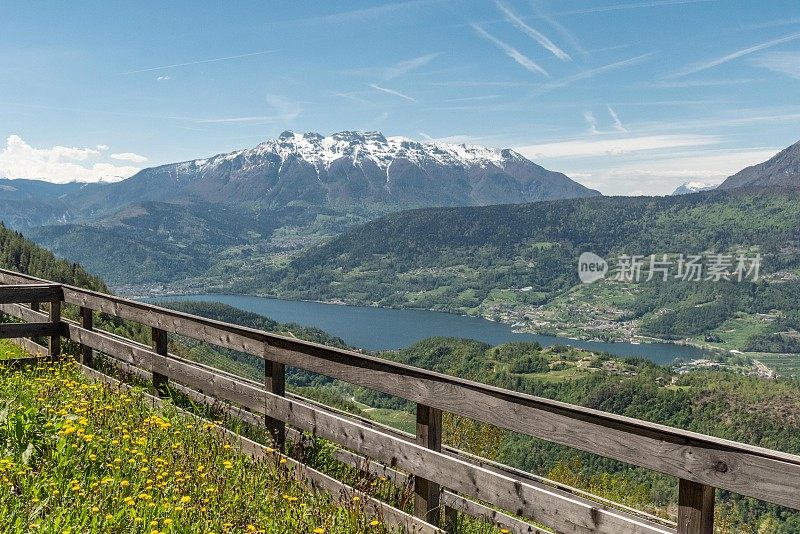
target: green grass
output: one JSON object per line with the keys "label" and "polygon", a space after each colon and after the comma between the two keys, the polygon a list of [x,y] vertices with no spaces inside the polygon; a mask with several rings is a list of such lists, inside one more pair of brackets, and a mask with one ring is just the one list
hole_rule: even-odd
{"label": "green grass", "polygon": [[[291,468],[277,459],[256,461],[224,443],[215,426],[182,416],[169,406],[160,414],[149,408],[141,394],[116,391],[102,385],[85,382],[72,362],[43,365],[25,370],[0,369],[0,532],[207,532],[324,533],[388,532],[380,519],[368,516],[356,500],[345,507],[333,501],[330,496],[317,494],[295,478]],[[7,343],[1,343],[0,352],[9,350]]]}

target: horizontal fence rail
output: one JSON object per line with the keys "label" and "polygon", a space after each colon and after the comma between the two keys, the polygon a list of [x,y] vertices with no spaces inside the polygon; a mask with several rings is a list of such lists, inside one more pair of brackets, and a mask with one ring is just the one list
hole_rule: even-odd
{"label": "horizontal fence rail", "polygon": [[[168,381],[208,399],[220,400],[266,426],[279,446],[287,434],[287,427],[316,434],[365,457],[414,476],[416,516],[436,525],[440,507],[486,516],[496,522],[503,518],[518,531],[520,520],[481,504],[479,500],[560,532],[675,532],[677,528],[624,507],[611,505],[508,470],[490,468],[478,459],[443,449],[441,442],[441,413],[450,413],[676,477],[680,480],[677,533],[712,533],[715,488],[800,510],[800,456],[762,448],[498,388],[350,351],[251,329],[71,286],[63,285],[0,269],[0,305],[1,311],[28,323],[0,325],[0,337],[50,336],[50,354],[58,355],[60,336],[81,343],[81,362],[90,366],[93,351],[101,352],[145,374],[160,392]],[[404,436],[285,393],[285,366],[306,370],[418,403],[416,436]],[[260,384],[167,353],[168,334],[176,334],[265,359],[266,375]],[[92,328],[92,311],[139,323],[152,328],[153,346],[147,346]],[[60,319],[61,302],[80,308],[80,324]],[[37,311],[39,305],[23,306],[18,303],[51,302],[49,314]],[[539,528],[528,524],[530,533]]]}

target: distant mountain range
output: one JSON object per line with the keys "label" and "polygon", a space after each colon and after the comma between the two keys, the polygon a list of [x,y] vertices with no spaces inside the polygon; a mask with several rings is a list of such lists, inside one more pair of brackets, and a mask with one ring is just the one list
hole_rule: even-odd
{"label": "distant mountain range", "polygon": [[124,280],[165,282],[203,273],[218,262],[217,254],[249,257],[282,248],[291,248],[338,233],[351,226],[402,209],[438,206],[475,206],[597,196],[601,193],[584,187],[563,174],[547,170],[512,150],[433,142],[420,143],[403,137],[386,137],[378,132],[344,131],[326,137],[316,133],[301,134],[288,131],[253,148],[206,158],[145,169],[125,180],[116,183],[70,184],[59,185],[29,180],[0,180],[0,219],[63,255],[81,262],[116,285]]}
{"label": "distant mountain range", "polygon": [[682,184],[677,188],[673,191],[672,195],[679,195],[688,194],[715,189],[718,186],[714,184],[709,184],[704,182],[694,181],[687,181]]}

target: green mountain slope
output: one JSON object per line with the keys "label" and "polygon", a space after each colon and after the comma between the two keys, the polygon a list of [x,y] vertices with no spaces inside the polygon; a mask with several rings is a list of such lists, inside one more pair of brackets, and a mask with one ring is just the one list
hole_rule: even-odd
{"label": "green mountain slope", "polygon": [[103,280],[90,274],[79,265],[57,257],[51,252],[39,246],[24,237],[21,233],[10,230],[0,221],[0,267],[12,270],[53,281],[100,291],[108,291]]}
{"label": "green mountain slope", "polygon": [[[483,315],[522,323],[549,323],[538,330],[565,329],[568,322],[554,319],[558,314],[586,321],[612,320],[621,323],[636,321],[635,328],[641,333],[662,337],[686,337],[710,331],[741,313],[768,313],[775,309],[790,314],[797,310],[796,297],[800,292],[795,269],[800,266],[800,191],[793,189],[769,191],[757,190],[714,191],[676,197],[606,197],[484,207],[425,209],[398,213],[352,230],[297,257],[285,268],[240,285],[237,289],[292,298],[320,299],[405,307],[417,307]],[[686,282],[677,280],[634,284],[606,282],[580,286],[576,259],[587,250],[609,259],[622,255],[729,253],[761,254],[761,280],[754,282]],[[590,319],[576,311],[584,304],[598,308]],[[610,325],[617,337],[624,337]]]}

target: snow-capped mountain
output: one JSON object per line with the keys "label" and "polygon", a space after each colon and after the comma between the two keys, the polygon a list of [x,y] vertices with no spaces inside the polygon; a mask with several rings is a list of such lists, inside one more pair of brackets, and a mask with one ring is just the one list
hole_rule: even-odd
{"label": "snow-capped mountain", "polygon": [[717,188],[717,184],[713,184],[697,181],[689,181],[685,182],[673,191],[672,195],[678,195],[694,193],[702,191],[706,191],[711,190]]}
{"label": "snow-capped mountain", "polygon": [[221,203],[257,205],[268,208],[308,205],[388,211],[412,207],[482,205],[592,196],[600,194],[575,182],[563,174],[547,170],[509,149],[494,149],[481,146],[432,142],[421,143],[402,137],[384,137],[381,133],[346,131],[325,136],[315,133],[300,134],[288,131],[253,148],[196,160],[145,169],[126,180],[94,190],[95,198],[85,201],[105,206],[140,201],[206,201]]}

